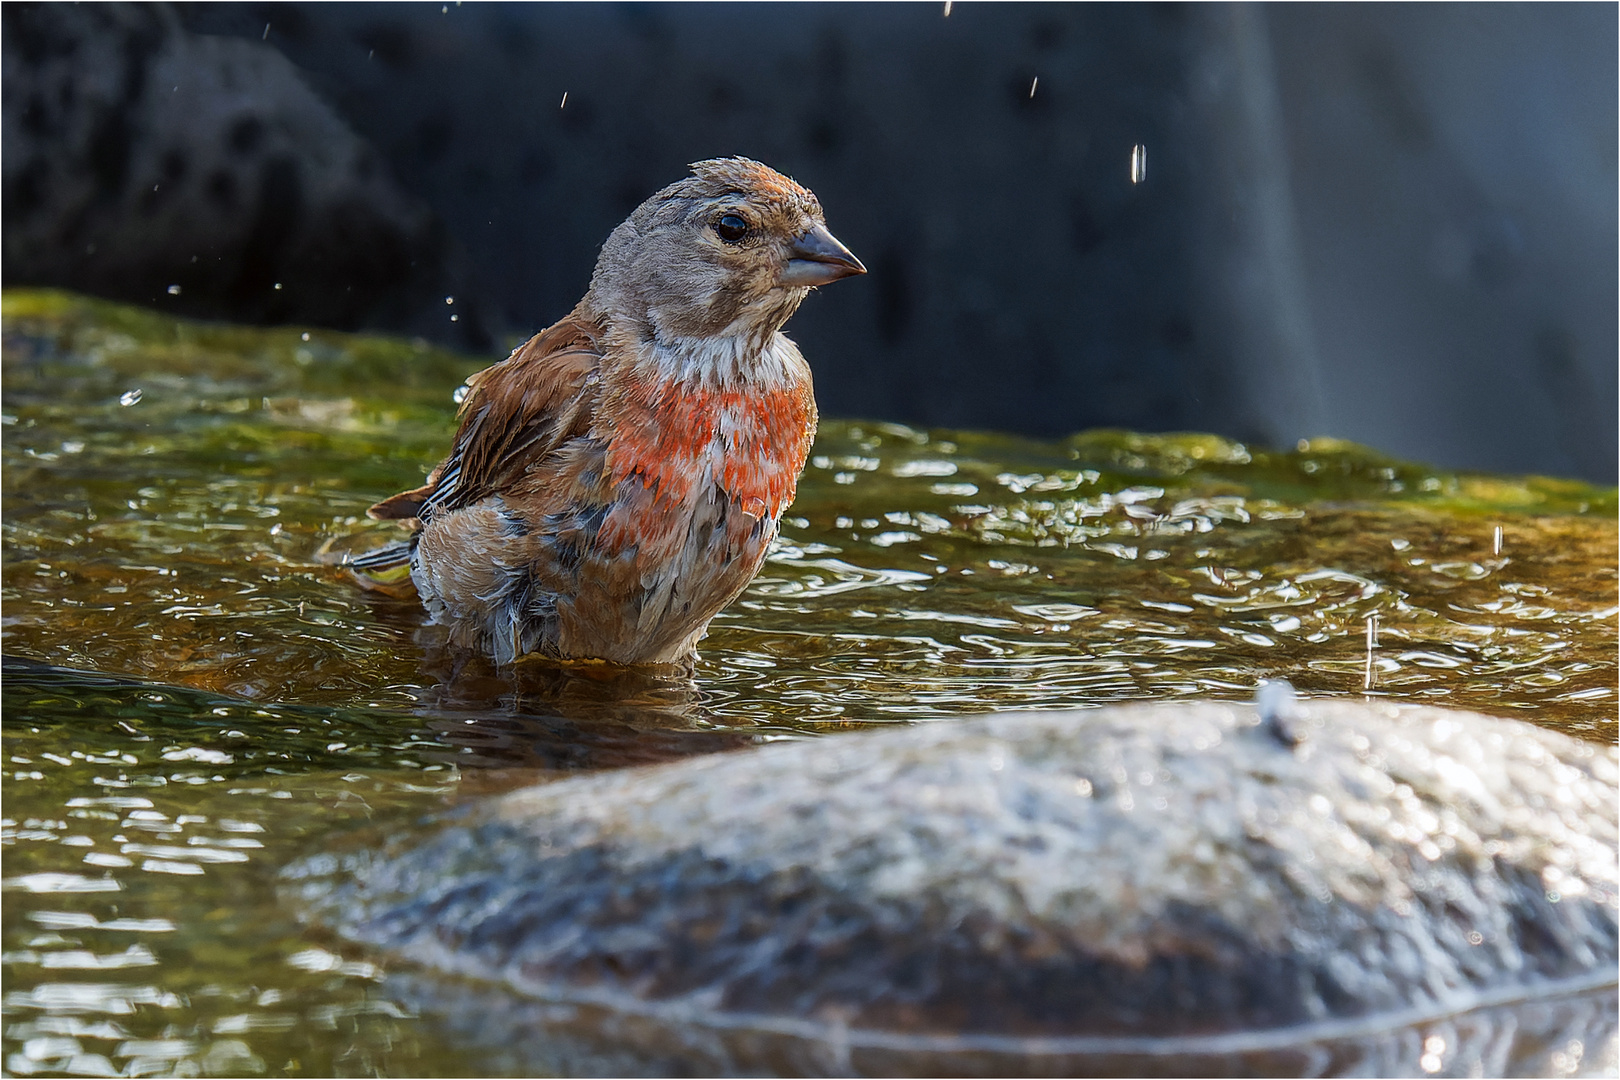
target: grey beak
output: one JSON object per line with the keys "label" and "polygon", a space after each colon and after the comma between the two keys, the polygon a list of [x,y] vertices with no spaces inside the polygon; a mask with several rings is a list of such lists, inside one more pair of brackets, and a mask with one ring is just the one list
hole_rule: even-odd
{"label": "grey beak", "polygon": [[781,284],[788,286],[817,286],[826,284],[844,277],[867,273],[865,266],[822,225],[817,224],[795,241],[790,249],[790,257],[781,275]]}

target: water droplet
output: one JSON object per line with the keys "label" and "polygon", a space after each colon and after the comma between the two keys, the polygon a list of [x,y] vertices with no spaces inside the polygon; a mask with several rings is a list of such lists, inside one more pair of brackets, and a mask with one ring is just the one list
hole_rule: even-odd
{"label": "water droplet", "polygon": [[944,5],[943,15],[948,18],[951,13],[953,0],[945,0]]}
{"label": "water droplet", "polygon": [[448,305],[453,305],[455,301],[453,296],[445,296],[445,303]]}
{"label": "water droplet", "polygon": [[568,95],[568,91],[565,91],[562,96],[561,101],[559,105],[559,109],[565,107]]}
{"label": "water droplet", "polygon": [[136,388],[122,394],[119,399],[120,406],[128,407],[139,403],[142,398],[143,392],[140,388]]}
{"label": "water droplet", "polygon": [[181,293],[181,286],[177,284],[172,284],[167,287],[167,293],[172,296],[179,296]]}
{"label": "water droplet", "polygon": [[1364,685],[1363,689],[1369,691],[1377,685],[1377,671],[1374,659],[1374,650],[1378,648],[1378,615],[1374,614],[1368,616],[1366,620],[1366,653],[1364,673]]}
{"label": "water droplet", "polygon": [[453,394],[453,401],[458,405],[464,402],[470,392],[471,387],[465,383],[456,389]]}
{"label": "water droplet", "polygon": [[1035,95],[1038,84],[1038,75],[1032,79],[1032,83],[1028,95],[1031,100]]}
{"label": "water droplet", "polygon": [[307,343],[310,339],[310,335],[308,331],[301,333],[301,340]]}
{"label": "water droplet", "polygon": [[1139,184],[1145,180],[1146,162],[1146,153],[1145,146],[1140,143],[1132,147],[1130,170],[1130,176],[1132,184]]}
{"label": "water droplet", "polygon": [[278,291],[282,290],[283,287],[281,283],[278,282],[274,284],[274,289]]}

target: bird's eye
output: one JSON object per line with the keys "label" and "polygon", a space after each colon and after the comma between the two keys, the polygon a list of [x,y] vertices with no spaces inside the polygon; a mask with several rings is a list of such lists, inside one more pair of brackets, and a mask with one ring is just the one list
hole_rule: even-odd
{"label": "bird's eye", "polygon": [[740,241],[748,234],[749,228],[748,224],[741,216],[734,214],[726,214],[716,222],[715,229],[719,236],[728,243],[735,243]]}

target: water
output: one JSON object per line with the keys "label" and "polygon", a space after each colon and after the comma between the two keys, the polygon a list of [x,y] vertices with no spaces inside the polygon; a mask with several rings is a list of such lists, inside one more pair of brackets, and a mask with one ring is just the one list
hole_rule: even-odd
{"label": "water", "polygon": [[1212,437],[1094,432],[1055,444],[873,424],[826,423],[777,549],[754,587],[714,624],[693,681],[530,662],[507,674],[445,654],[412,605],[360,592],[314,555],[325,544],[358,551],[397,534],[363,517],[370,502],[416,482],[447,445],[455,389],[478,364],[425,346],[323,333],[200,325],[53,294],[11,292],[4,307],[4,1038],[5,1071],[17,1074],[457,1074],[457,1051],[377,988],[377,962],[292,924],[273,896],[276,867],[351,824],[390,828],[457,799],[571,771],[620,766],[863,725],[1190,695],[1247,698],[1260,678],[1285,678],[1309,696],[1370,694],[1511,714],[1601,742],[1616,738],[1616,492],[1567,481],[1459,475],[1389,460],[1359,446],[1322,440],[1273,454]]}

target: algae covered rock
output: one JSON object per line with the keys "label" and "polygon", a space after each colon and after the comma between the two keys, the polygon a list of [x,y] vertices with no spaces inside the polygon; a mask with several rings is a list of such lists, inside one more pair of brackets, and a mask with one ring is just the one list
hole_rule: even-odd
{"label": "algae covered rock", "polygon": [[311,857],[288,870],[290,896],[340,935],[411,963],[395,984],[514,1068],[817,1072],[1543,1072],[1613,1059],[1617,951],[1616,752],[1519,723],[1429,708],[1306,701],[1265,719],[1248,705],[1195,704],[1003,715],[780,745],[539,786],[494,799],[376,849]]}

